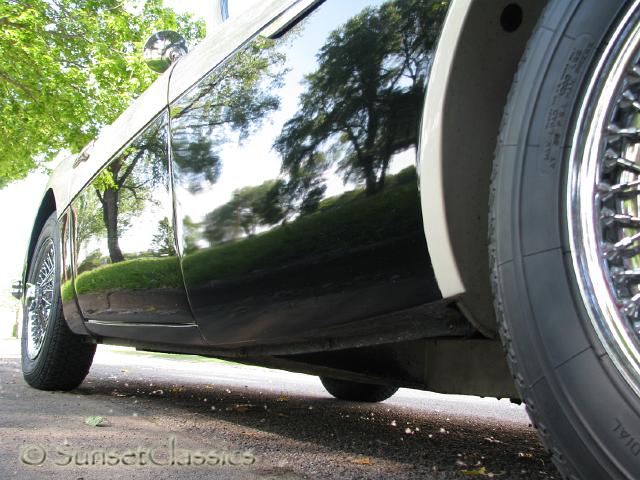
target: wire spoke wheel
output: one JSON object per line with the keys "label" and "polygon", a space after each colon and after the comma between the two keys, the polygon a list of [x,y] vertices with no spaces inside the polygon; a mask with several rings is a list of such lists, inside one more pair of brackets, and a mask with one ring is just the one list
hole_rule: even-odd
{"label": "wire spoke wheel", "polygon": [[32,273],[31,281],[27,284],[26,299],[27,321],[27,355],[32,360],[36,358],[42,349],[48,324],[51,317],[54,292],[54,286],[56,269],[54,248],[53,241],[49,238],[41,245],[36,258],[36,267]]}
{"label": "wire spoke wheel", "polygon": [[551,0],[534,33],[513,84],[496,155],[491,216],[491,249],[496,311],[513,378],[529,414],[553,460],[566,479],[640,479],[640,357],[640,0],[581,0],[574,2]]}
{"label": "wire spoke wheel", "polygon": [[613,36],[597,69],[581,109],[579,128],[574,138],[569,168],[567,209],[572,256],[580,291],[591,321],[614,364],[640,397],[640,14],[635,13]]}
{"label": "wire spoke wheel", "polygon": [[54,211],[42,226],[28,269],[25,286],[21,347],[21,361],[23,376],[27,383],[33,387],[44,390],[70,390],[77,387],[87,375],[95,352],[95,344],[86,341],[85,337],[73,333],[69,328],[64,317],[60,291],[60,272],[62,264],[60,250],[60,228]]}

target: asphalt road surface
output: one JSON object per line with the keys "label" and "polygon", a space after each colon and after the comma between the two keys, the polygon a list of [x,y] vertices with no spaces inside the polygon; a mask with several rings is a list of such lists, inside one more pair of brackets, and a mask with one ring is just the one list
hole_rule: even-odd
{"label": "asphalt road surface", "polygon": [[100,346],[89,376],[77,390],[68,393],[38,391],[28,387],[22,379],[17,342],[0,341],[0,479],[8,479],[194,479],[337,479],[382,478],[458,479],[481,478],[518,479],[560,478],[542,447],[522,407],[500,400],[436,394],[403,389],[390,399],[377,405],[336,401],[327,394],[316,377],[196,358],[169,358]]}

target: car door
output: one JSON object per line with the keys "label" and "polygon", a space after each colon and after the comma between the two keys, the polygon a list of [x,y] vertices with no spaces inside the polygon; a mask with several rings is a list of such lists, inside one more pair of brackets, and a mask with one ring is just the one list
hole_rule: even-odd
{"label": "car door", "polygon": [[194,323],[186,299],[179,263],[176,255],[168,157],[168,113],[166,108],[138,134],[118,151],[72,202],[71,206],[73,229],[74,286],[79,306],[84,317],[89,320],[137,323],[164,323],[175,324]]}
{"label": "car door", "polygon": [[198,74],[200,79],[182,94],[187,77],[203,65],[178,65],[171,78],[171,146],[179,248],[187,291],[196,320],[206,341],[222,346],[314,339],[332,329],[429,302],[440,298],[424,241],[415,169],[418,126],[430,60],[446,9],[446,2],[362,0],[326,2],[288,2],[294,6],[267,21],[256,12],[253,24],[242,15],[231,19],[216,32],[221,44],[200,56],[223,57],[239,31],[247,34],[214,69]]}

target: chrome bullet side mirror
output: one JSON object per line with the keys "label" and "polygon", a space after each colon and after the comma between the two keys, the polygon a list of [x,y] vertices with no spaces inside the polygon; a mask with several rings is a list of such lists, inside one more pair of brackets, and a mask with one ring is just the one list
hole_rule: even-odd
{"label": "chrome bullet side mirror", "polygon": [[188,52],[185,39],[177,32],[167,30],[158,32],[152,35],[147,41],[144,48],[143,57],[148,67],[157,72],[161,73],[167,70],[171,64]]}

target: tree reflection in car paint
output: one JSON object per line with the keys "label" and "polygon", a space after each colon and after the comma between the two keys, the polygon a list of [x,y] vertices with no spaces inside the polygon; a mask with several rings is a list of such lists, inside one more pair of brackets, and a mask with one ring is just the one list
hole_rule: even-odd
{"label": "tree reflection in car paint", "polygon": [[[165,111],[128,145],[121,150],[72,203],[75,244],[75,290],[81,310],[88,318],[147,322],[166,321],[177,322],[192,321],[184,291],[179,262],[176,254],[172,220],[168,156],[168,115]],[[74,293],[67,282],[62,288],[63,300],[68,302]]]}
{"label": "tree reflection in car paint", "polygon": [[[408,308],[439,298],[423,236],[415,169],[417,136],[430,61],[447,7],[444,1],[351,2],[347,6],[328,1],[275,41],[258,37],[171,105],[171,131],[178,234],[185,280],[193,310],[207,340],[216,343],[276,338],[291,329],[302,334],[322,325],[348,322],[394,309]],[[191,153],[188,147],[199,138],[209,138],[214,147]],[[209,163],[209,177],[192,175],[188,166]],[[247,57],[257,57],[256,65],[255,77],[247,76]],[[249,99],[246,95],[248,79],[256,79]],[[372,299],[384,291],[385,303]],[[238,99],[228,92],[240,92]]]}
{"label": "tree reflection in car paint", "polygon": [[[87,237],[106,237],[107,251],[78,252],[76,289],[79,296],[97,292],[178,290],[183,284],[175,251],[179,252],[193,311],[208,340],[224,344],[245,337],[276,337],[294,324],[302,330],[349,321],[395,309],[407,308],[439,298],[424,241],[414,163],[418,128],[430,61],[446,10],[447,2],[415,1],[353,2],[347,8],[328,1],[279,39],[269,39],[258,36],[171,105],[171,144],[176,206],[178,245],[173,245],[170,207],[156,219],[155,233],[146,225],[145,244],[137,251],[119,252],[121,239],[131,224],[147,216],[149,200],[145,195],[152,184],[169,190],[168,169],[146,171],[151,175],[146,181],[135,181],[136,155],[115,158],[74,204],[77,210],[76,245],[86,249]],[[163,133],[156,130],[157,139],[147,135],[148,150],[164,141]],[[374,300],[384,291],[386,302]],[[336,18],[345,19],[337,29]]]}

